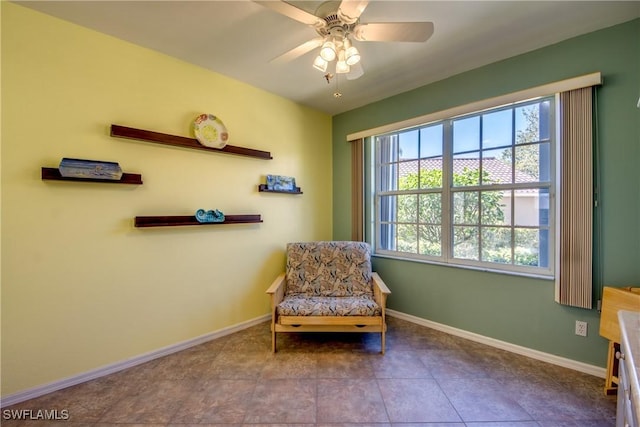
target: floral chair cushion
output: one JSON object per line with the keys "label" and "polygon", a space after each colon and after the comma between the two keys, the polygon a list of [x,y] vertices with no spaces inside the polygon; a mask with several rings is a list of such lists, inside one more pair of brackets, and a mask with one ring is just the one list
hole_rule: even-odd
{"label": "floral chair cushion", "polygon": [[283,301],[278,305],[277,309],[279,315],[290,316],[381,316],[381,309],[375,301],[369,296],[339,297],[309,297],[302,295],[291,295],[285,297]]}
{"label": "floral chair cushion", "polygon": [[369,245],[364,242],[334,241],[326,242],[308,242],[288,243],[287,248],[287,263],[286,267],[287,295],[296,295],[334,297],[372,295],[370,249]]}

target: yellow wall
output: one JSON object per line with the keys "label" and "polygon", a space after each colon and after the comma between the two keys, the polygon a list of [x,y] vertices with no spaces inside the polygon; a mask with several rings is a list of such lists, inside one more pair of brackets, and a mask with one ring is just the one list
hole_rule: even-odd
{"label": "yellow wall", "polygon": [[[331,117],[231,79],[160,54],[6,2],[2,2],[2,150],[1,158],[2,232],[2,396],[72,376],[236,324],[269,313],[265,289],[284,265],[284,247],[287,241],[331,238]],[[111,123],[188,136],[192,120],[202,111],[218,115],[230,131],[230,144],[272,152],[273,160],[262,160],[111,138],[108,131]],[[57,167],[62,156],[119,162],[125,172],[142,173],[143,186],[41,181],[41,166]],[[135,215],[189,215],[199,208],[218,208],[228,214],[256,213],[263,215],[263,224],[135,229],[132,222]],[[298,196],[258,193],[257,186],[269,173],[295,176],[304,193]]]}

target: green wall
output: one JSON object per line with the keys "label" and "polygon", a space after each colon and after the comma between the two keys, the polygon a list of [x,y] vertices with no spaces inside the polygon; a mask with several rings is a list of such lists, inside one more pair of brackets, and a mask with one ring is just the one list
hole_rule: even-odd
{"label": "green wall", "polygon": [[[636,172],[640,161],[640,109],[636,108],[640,91],[640,18],[632,21],[572,39],[479,68],[333,117],[333,179],[334,205],[333,232],[335,239],[350,239],[350,212],[343,206],[350,206],[350,150],[345,138],[348,134],[500,95],[597,71],[602,72],[604,84],[597,92],[601,173],[601,238],[596,241],[596,277],[601,276],[604,284],[612,286],[640,284],[640,175]],[[606,366],[607,343],[599,334],[599,315],[598,311],[565,307],[554,302],[554,285],[552,281],[476,271],[416,262],[375,258],[374,266],[392,290],[388,307],[398,311],[507,342],[582,362],[600,366]],[[588,321],[588,338],[574,336],[575,320]]]}

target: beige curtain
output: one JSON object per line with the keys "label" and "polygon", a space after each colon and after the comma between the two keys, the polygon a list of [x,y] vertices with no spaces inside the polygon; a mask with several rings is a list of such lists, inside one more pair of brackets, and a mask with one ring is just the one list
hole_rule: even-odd
{"label": "beige curtain", "polygon": [[351,145],[351,183],[352,187],[351,208],[351,239],[354,241],[364,241],[364,230],[363,221],[364,211],[363,207],[364,203],[364,172],[363,164],[364,158],[363,149],[364,141],[361,137],[360,139],[349,141]]}
{"label": "beige curtain", "polygon": [[559,163],[560,167],[560,182],[559,257],[559,271],[556,275],[556,300],[559,304],[591,309],[592,302],[593,192],[593,146],[592,87],[588,87],[560,93],[561,134]]}

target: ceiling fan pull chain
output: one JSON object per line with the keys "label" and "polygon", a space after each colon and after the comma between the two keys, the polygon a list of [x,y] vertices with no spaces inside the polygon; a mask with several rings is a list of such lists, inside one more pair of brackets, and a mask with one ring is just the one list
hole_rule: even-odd
{"label": "ceiling fan pull chain", "polygon": [[339,81],[339,77],[336,73],[336,90],[333,95],[335,99],[342,97],[342,93],[339,90],[339,86],[338,79]]}

